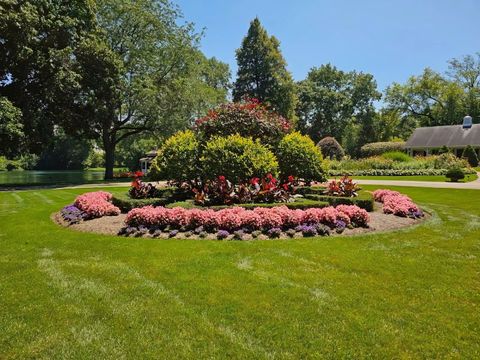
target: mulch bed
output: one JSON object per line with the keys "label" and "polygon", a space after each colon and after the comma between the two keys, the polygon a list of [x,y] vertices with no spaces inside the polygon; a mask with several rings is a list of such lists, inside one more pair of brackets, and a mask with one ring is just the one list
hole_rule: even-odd
{"label": "mulch bed", "polygon": [[[356,228],[350,229],[346,228],[340,235],[332,231],[331,236],[341,236],[356,235],[368,233],[390,231],[409,227],[420,223],[426,220],[430,216],[426,213],[422,219],[416,219],[400,217],[389,214],[384,214],[381,210],[382,204],[377,203],[374,211],[369,213],[370,217],[369,228]],[[118,235],[119,231],[125,226],[125,222],[126,214],[121,214],[117,216],[109,216],[93,219],[70,225],[64,221],[59,212],[52,214],[52,220],[58,224],[81,232],[94,233],[109,235]],[[170,238],[168,233],[163,233],[154,238],[163,239]],[[182,239],[186,238],[184,233],[180,232],[173,238]],[[253,240],[251,234],[245,234],[243,240]],[[216,234],[209,234],[205,239],[216,239]],[[268,236],[262,234],[255,239],[269,239]],[[201,239],[196,235],[191,235],[189,239]],[[294,237],[302,238],[303,236],[298,232]],[[286,234],[282,234],[280,238],[289,238]],[[153,237],[147,233],[142,237]],[[227,239],[232,239],[234,235],[230,235]]]}

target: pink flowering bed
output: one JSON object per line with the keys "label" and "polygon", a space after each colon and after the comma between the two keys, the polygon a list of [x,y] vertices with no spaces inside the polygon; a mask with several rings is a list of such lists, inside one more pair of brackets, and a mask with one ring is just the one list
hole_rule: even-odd
{"label": "pink flowering bed", "polygon": [[383,212],[386,214],[393,214],[398,216],[405,217],[418,218],[423,217],[423,213],[419,207],[407,196],[395,191],[384,189],[380,189],[373,192],[374,200],[383,203]]}
{"label": "pink flowering bed", "polygon": [[282,231],[297,228],[297,231],[304,231],[319,234],[325,231],[315,227],[320,225],[340,231],[348,227],[368,227],[369,215],[365,210],[353,205],[341,205],[336,207],[312,208],[304,210],[290,209],[285,206],[281,206],[270,208],[257,208],[250,210],[239,207],[234,207],[216,211],[211,209],[204,210],[200,209],[169,208],[148,206],[133,209],[128,213],[125,221],[128,227],[124,229],[124,234],[129,234],[139,228],[144,229],[180,229],[184,231],[197,229],[201,231],[212,232],[219,231],[219,235],[237,231],[243,231],[247,232],[258,231],[269,232],[275,235]]}
{"label": "pink flowering bed", "polygon": [[98,218],[104,216],[120,215],[120,209],[111,203],[112,198],[112,194],[104,191],[97,191],[95,192],[89,192],[78,196],[75,200],[73,206],[80,210],[84,215],[84,219]]}

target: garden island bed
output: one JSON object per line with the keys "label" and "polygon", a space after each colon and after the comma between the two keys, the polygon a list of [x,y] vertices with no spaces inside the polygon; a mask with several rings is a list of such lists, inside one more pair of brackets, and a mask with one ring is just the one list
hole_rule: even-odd
{"label": "garden island bed", "polygon": [[377,201],[370,212],[355,205],[344,205],[316,207],[301,209],[291,209],[283,204],[272,207],[256,207],[251,209],[235,206],[215,210],[211,209],[153,206],[149,205],[131,210],[122,214],[119,208],[112,204],[112,195],[103,191],[87,193],[79,196],[73,205],[67,206],[52,217],[59,224],[80,231],[134,237],[156,238],[241,240],[287,238],[295,238],[336,235],[351,235],[400,229],[417,224],[425,218],[424,213],[407,197],[397,192],[388,190],[377,190],[370,195]]}

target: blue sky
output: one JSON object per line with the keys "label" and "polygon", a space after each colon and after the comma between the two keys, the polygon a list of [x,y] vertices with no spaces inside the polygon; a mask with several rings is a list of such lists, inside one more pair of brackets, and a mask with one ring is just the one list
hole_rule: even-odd
{"label": "blue sky", "polygon": [[205,36],[202,42],[202,49],[207,56],[213,56],[229,64],[234,78],[236,73],[235,51],[239,46],[248,29],[250,21],[257,15],[269,33],[276,36],[281,42],[281,50],[296,81],[303,79],[311,67],[330,62],[343,70],[357,70],[371,73],[376,77],[380,91],[393,81],[403,82],[411,75],[418,74],[427,66],[441,72],[447,69],[447,60],[480,51],[480,0],[303,0],[292,1],[282,0],[177,0],[186,20],[195,22],[197,29],[205,28]]}

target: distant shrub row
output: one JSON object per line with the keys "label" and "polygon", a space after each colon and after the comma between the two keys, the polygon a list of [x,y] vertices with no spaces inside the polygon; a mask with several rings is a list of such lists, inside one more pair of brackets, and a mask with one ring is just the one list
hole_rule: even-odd
{"label": "distant shrub row", "polygon": [[405,142],[377,142],[373,143],[366,144],[360,148],[360,152],[363,157],[367,157],[379,155],[389,152],[395,152],[399,151],[401,152],[404,150]]}

